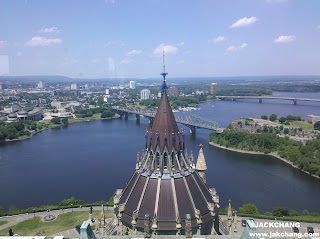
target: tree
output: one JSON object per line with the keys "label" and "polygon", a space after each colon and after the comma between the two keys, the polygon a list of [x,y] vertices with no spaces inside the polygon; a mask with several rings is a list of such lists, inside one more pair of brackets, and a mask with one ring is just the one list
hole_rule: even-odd
{"label": "tree", "polygon": [[258,214],[258,210],[256,206],[253,204],[249,203],[247,204],[243,204],[242,207],[239,208],[239,212],[243,214],[249,214],[251,215]]}
{"label": "tree", "polygon": [[56,117],[51,119],[51,123],[56,124],[60,124],[61,122],[61,121],[60,117]]}
{"label": "tree", "polygon": [[299,213],[296,211],[291,209],[290,211],[289,209],[289,216],[299,216]]}
{"label": "tree", "polygon": [[108,118],[114,116],[114,112],[107,110],[103,111],[101,114],[101,118]]}
{"label": "tree", "polygon": [[310,214],[308,210],[304,209],[306,210],[303,210],[302,215],[303,216],[308,216]]}
{"label": "tree", "polygon": [[271,114],[269,117],[270,122],[271,121],[273,121],[277,120],[277,115],[275,114]]}
{"label": "tree", "polygon": [[289,209],[284,207],[277,207],[273,209],[273,211],[272,215],[278,217],[289,216]]}
{"label": "tree", "polygon": [[320,121],[316,122],[314,125],[314,129],[316,130],[320,130]]}
{"label": "tree", "polygon": [[284,117],[280,117],[279,120],[279,121],[282,125],[286,120],[286,118]]}
{"label": "tree", "polygon": [[68,118],[63,118],[62,121],[63,124],[68,124]]}
{"label": "tree", "polygon": [[284,129],[284,134],[289,134],[289,129],[287,128]]}
{"label": "tree", "polygon": [[267,115],[263,115],[262,114],[261,119],[267,120],[268,119]]}

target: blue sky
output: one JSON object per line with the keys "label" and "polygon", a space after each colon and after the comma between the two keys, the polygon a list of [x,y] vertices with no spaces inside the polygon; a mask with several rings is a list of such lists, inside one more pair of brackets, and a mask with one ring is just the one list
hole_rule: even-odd
{"label": "blue sky", "polygon": [[170,77],[198,77],[270,75],[320,75],[320,0],[314,0],[184,0],[70,0],[66,1],[48,0],[0,0],[0,75],[60,75],[72,77],[95,78],[137,78],[158,77],[161,70],[161,52],[165,49],[167,57],[167,69]]}

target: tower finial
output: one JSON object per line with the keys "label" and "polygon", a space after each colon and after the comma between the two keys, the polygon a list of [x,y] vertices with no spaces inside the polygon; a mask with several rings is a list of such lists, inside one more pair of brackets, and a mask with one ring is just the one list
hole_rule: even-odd
{"label": "tower finial", "polygon": [[168,73],[165,72],[165,51],[163,51],[163,73],[159,74],[163,76],[163,80],[162,91],[162,95],[163,93],[167,88],[166,86],[166,82],[165,78]]}

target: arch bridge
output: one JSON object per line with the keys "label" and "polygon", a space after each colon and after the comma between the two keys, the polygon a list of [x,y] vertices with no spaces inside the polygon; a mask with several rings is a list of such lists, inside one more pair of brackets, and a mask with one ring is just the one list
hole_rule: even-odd
{"label": "arch bridge", "polygon": [[[195,134],[197,128],[202,129],[206,129],[214,131],[220,134],[223,130],[223,128],[220,128],[217,122],[195,115],[186,115],[188,116],[175,115],[176,122],[186,126],[186,127],[190,128],[190,132],[191,134]],[[124,107],[114,106],[113,105],[112,110],[118,114],[119,114],[121,119],[123,118],[128,119],[128,115],[131,114],[135,114],[136,116],[136,120],[139,121],[141,116],[142,116],[149,119],[150,126],[152,126],[153,121],[156,114],[156,111],[152,110],[142,110],[137,108],[129,107]]]}

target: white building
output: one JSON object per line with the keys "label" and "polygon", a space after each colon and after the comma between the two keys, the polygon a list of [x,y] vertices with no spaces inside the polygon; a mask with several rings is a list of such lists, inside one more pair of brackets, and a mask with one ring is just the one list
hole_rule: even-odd
{"label": "white building", "polygon": [[110,95],[110,89],[106,89],[105,92],[106,95]]}
{"label": "white building", "polygon": [[150,98],[150,90],[148,89],[143,89],[142,91],[141,89],[140,96],[141,101],[142,100],[146,100]]}
{"label": "white building", "polygon": [[40,89],[44,89],[45,87],[45,82],[41,80],[41,81],[38,82],[38,86],[36,86]]}
{"label": "white building", "polygon": [[130,89],[136,89],[136,82],[134,81],[130,81],[129,86]]}
{"label": "white building", "polygon": [[105,101],[108,105],[109,104],[113,102],[113,98],[109,95],[107,95],[103,96],[104,103]]}
{"label": "white building", "polygon": [[320,116],[313,115],[309,115],[306,117],[306,121],[308,122],[312,122],[312,124],[315,124],[316,122],[320,121]]}
{"label": "white building", "polygon": [[78,90],[78,86],[77,83],[73,83],[73,85],[72,83],[70,89],[73,90]]}

